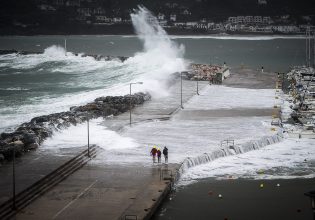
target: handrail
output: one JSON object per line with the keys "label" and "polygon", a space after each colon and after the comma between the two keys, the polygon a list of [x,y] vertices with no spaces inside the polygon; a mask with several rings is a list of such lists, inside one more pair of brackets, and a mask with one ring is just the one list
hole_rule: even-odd
{"label": "handrail", "polygon": [[96,157],[97,149],[95,145],[92,145],[90,151],[90,157],[88,157],[88,150],[85,150],[59,167],[31,185],[19,193],[15,195],[16,201],[16,210],[13,209],[13,198],[8,199],[8,200],[0,205],[0,219],[9,219],[14,215],[21,209],[25,207],[41,195],[46,192],[52,187],[56,185],[73,173],[87,163],[90,159]]}

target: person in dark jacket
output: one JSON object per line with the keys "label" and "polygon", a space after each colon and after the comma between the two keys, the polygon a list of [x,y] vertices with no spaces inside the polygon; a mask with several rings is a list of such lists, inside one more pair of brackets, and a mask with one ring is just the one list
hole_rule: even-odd
{"label": "person in dark jacket", "polygon": [[165,163],[168,163],[168,148],[165,146],[163,150],[163,154],[165,159]]}
{"label": "person in dark jacket", "polygon": [[161,163],[161,152],[159,147],[157,151],[158,163]]}
{"label": "person in dark jacket", "polygon": [[155,160],[157,152],[156,146],[152,146],[154,147],[152,148],[150,153],[153,159],[153,163],[155,163],[156,158]]}

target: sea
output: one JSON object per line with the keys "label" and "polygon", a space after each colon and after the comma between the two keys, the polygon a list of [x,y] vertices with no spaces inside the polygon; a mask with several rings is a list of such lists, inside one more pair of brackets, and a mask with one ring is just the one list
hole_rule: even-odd
{"label": "sea", "polygon": [[[123,95],[128,93],[128,83],[139,78],[159,78],[162,74],[167,75],[185,69],[188,63],[202,63],[223,65],[224,61],[230,68],[247,67],[258,70],[263,66],[265,71],[286,72],[294,65],[303,65],[305,61],[305,41],[302,37],[270,36],[168,36],[173,43],[183,46],[175,54],[162,48],[159,44],[155,44],[150,48],[146,48],[142,40],[137,36],[81,36],[0,36],[0,50],[7,50],[11,49],[27,51],[41,52],[42,54],[19,55],[15,53],[11,54],[0,55],[0,132],[11,130],[20,123],[30,120],[34,116],[67,110],[71,106],[85,103],[105,93],[109,95]],[[117,60],[109,61],[97,61],[90,57],[75,56],[74,53],[85,54],[96,54],[131,57],[125,63]]]}

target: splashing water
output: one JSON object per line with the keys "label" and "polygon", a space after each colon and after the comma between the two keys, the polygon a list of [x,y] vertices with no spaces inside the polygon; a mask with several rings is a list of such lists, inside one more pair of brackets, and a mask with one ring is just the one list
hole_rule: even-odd
{"label": "splashing water", "polygon": [[[170,40],[163,28],[159,26],[156,18],[146,8],[140,8],[131,15],[134,27],[139,36],[138,36],[143,43],[143,51],[137,53],[124,62],[117,60],[107,61],[103,60],[97,61],[93,57],[78,55],[70,52],[66,52],[64,48],[54,45],[46,48],[42,54],[32,54],[24,55],[16,54],[0,55],[0,90],[5,92],[0,93],[0,133],[7,129],[14,129],[15,126],[23,122],[28,121],[33,117],[63,111],[67,111],[71,106],[84,104],[91,101],[100,96],[115,95],[124,95],[129,93],[129,82],[143,81],[143,85],[137,85],[132,88],[132,92],[146,91],[150,92],[152,96],[163,96],[168,95],[168,91],[167,82],[171,74],[179,71],[183,71],[186,67],[186,63],[183,58],[184,52],[184,46],[176,44]],[[23,88],[21,89],[12,89],[10,88]]]}
{"label": "splashing water", "polygon": [[171,74],[176,72],[186,70],[187,64],[183,58],[185,49],[183,45],[178,45],[170,39],[164,29],[160,26],[156,17],[154,17],[150,11],[143,7],[139,7],[131,16],[132,22],[139,39],[143,42],[144,51],[135,54],[135,56],[129,59],[128,62],[133,63],[137,63],[138,67],[139,68],[146,72],[141,78],[146,84],[145,88],[154,95],[166,95],[166,89],[162,82],[168,79]]}

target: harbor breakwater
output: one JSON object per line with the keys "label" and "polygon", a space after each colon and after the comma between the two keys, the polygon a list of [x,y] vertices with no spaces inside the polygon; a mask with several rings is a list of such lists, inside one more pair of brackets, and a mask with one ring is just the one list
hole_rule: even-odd
{"label": "harbor breakwater", "polygon": [[35,117],[29,121],[18,126],[14,132],[6,133],[5,132],[0,134],[0,162],[6,160],[11,160],[14,152],[16,156],[20,156],[25,152],[36,149],[46,138],[52,136],[53,132],[59,130],[84,122],[90,119],[101,117],[107,117],[113,115],[115,116],[128,111],[129,109],[141,104],[151,99],[151,95],[148,93],[139,92],[132,95],[118,96],[109,96],[97,98],[92,102],[82,106],[72,106],[69,111]]}
{"label": "harbor breakwater", "polygon": [[249,151],[253,150],[257,150],[264,147],[268,145],[277,143],[283,140],[284,137],[282,128],[275,135],[269,136],[264,136],[257,140],[253,140],[242,144],[236,145],[230,145],[220,148],[209,153],[205,153],[196,157],[189,157],[187,158],[182,162],[180,167],[176,176],[176,180],[177,179],[187,170],[192,167],[203,164],[208,163],[216,159],[227,156],[235,155],[248,152]]}
{"label": "harbor breakwater", "polygon": [[[83,57],[92,57],[96,60],[98,61],[102,60],[107,61],[114,60],[118,60],[122,62],[123,62],[129,58],[130,57],[120,56],[116,56],[97,54],[89,54],[77,53],[73,53],[71,52],[73,55]],[[11,54],[27,55],[38,54],[43,54],[43,52],[28,51],[18,50],[13,49],[11,50],[0,50],[0,55]],[[66,51],[65,52],[66,54]]]}

